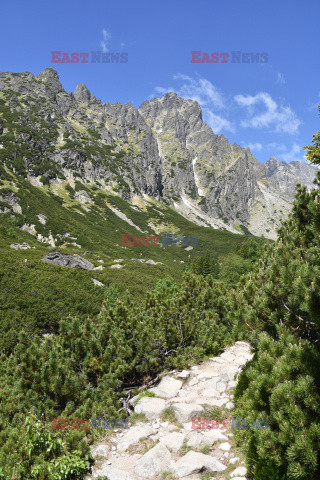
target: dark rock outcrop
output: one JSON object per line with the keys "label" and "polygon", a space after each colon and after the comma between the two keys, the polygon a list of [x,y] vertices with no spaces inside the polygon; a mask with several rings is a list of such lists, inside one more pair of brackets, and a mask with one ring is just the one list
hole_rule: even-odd
{"label": "dark rock outcrop", "polygon": [[88,270],[94,270],[94,265],[90,262],[82,257],[76,254],[72,255],[64,254],[57,252],[51,252],[45,256],[42,260],[43,262],[67,267]]}

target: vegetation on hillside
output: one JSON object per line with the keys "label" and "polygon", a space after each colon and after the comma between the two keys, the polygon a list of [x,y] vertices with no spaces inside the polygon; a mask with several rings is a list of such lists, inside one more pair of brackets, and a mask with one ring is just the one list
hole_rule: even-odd
{"label": "vegetation on hillside", "polygon": [[[245,245],[224,233],[220,238],[233,242],[232,247],[213,255],[207,245],[186,266],[182,280],[168,266],[165,278],[155,283],[143,299],[137,301],[132,291],[119,291],[117,285],[106,284],[106,289],[99,291],[89,282],[91,272],[66,272],[60,267],[53,267],[53,284],[61,300],[59,304],[44,279],[51,266],[41,264],[37,248],[24,263],[25,252],[12,252],[14,268],[10,268],[10,255],[2,268],[0,280],[9,279],[5,297],[0,298],[5,312],[0,328],[8,335],[9,350],[3,343],[0,358],[1,389],[0,394],[0,478],[81,480],[92,461],[88,447],[100,434],[90,427],[52,432],[49,419],[59,416],[68,419],[126,415],[121,400],[127,390],[143,384],[162,370],[187,367],[209,355],[216,355],[234,340],[246,339],[254,346],[255,354],[242,373],[235,394],[236,416],[268,419],[268,429],[236,431],[236,439],[246,452],[249,475],[258,480],[312,480],[320,477],[320,355],[319,348],[320,308],[320,241],[319,172],[313,191],[298,187],[293,212],[279,230],[279,240],[264,246],[250,238]],[[104,248],[100,235],[106,230],[89,215],[84,221],[70,213],[70,219],[78,229],[88,221],[101,256]],[[314,136],[313,145],[306,148],[309,161],[320,164],[320,132]],[[5,214],[2,230],[7,240],[18,232],[15,225],[10,225],[10,215]],[[54,326],[55,334],[44,338],[38,331],[45,326]],[[83,303],[71,294],[77,282]],[[93,239],[79,232],[88,246]],[[14,332],[19,332],[18,342],[14,340]],[[50,312],[41,317],[41,308]],[[17,303],[16,316],[10,315]],[[158,249],[159,258],[166,252]],[[31,195],[37,195],[30,186]]]}

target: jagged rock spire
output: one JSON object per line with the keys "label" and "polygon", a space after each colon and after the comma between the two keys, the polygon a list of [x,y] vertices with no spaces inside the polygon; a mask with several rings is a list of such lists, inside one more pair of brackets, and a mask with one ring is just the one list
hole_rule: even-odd
{"label": "jagged rock spire", "polygon": [[78,84],[74,92],[74,96],[78,103],[88,103],[91,101],[97,100],[96,99],[96,98],[88,89],[85,84]]}

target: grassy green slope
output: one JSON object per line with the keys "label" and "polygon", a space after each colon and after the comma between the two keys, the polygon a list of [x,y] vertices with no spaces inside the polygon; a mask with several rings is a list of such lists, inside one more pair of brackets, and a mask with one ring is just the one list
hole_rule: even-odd
{"label": "grassy green slope", "polygon": [[[129,289],[137,299],[142,299],[146,292],[153,290],[158,279],[169,275],[179,283],[187,261],[209,249],[213,259],[233,251],[246,237],[194,225],[163,203],[153,201],[145,202],[139,212],[121,198],[89,186],[77,185],[76,190],[85,189],[95,202],[89,206],[83,206],[74,200],[74,191],[60,187],[57,196],[47,187],[39,189],[15,174],[7,173],[6,179],[3,175],[0,186],[0,195],[12,188],[22,209],[22,214],[9,212],[1,214],[0,235],[0,302],[2,306],[0,316],[0,329],[2,340],[2,348],[9,349],[15,343],[17,333],[23,327],[30,331],[37,331],[43,328],[55,328],[60,318],[69,315],[87,316],[97,314],[109,285],[114,284],[122,291]],[[148,225],[151,218],[153,224],[160,225],[164,232],[198,236],[198,246],[189,251],[181,247],[121,247],[121,234],[129,233],[140,238],[144,234],[114,213],[109,206],[125,214],[137,227],[151,235],[156,235]],[[78,254],[92,262],[97,267],[102,265],[102,270],[84,271],[46,264],[40,260],[49,252],[47,243],[40,243],[35,236],[20,229],[23,224],[32,225],[44,238],[51,234],[57,241],[52,250],[72,254]],[[13,250],[9,244],[26,242],[33,248],[26,250]],[[152,259],[163,264],[155,265],[133,262],[132,258]],[[111,268],[115,259],[123,259],[123,268]],[[38,214],[45,215],[48,219],[45,226],[39,223]],[[92,278],[99,280],[104,286],[94,286]],[[70,237],[62,238],[67,232]]]}

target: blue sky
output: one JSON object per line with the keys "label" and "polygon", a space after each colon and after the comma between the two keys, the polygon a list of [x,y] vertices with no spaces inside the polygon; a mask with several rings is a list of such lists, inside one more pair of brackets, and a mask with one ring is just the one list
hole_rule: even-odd
{"label": "blue sky", "polygon": [[[137,107],[145,100],[172,90],[183,97],[197,99],[202,106],[204,118],[216,133],[222,133],[231,141],[250,148],[255,156],[263,162],[272,156],[284,161],[304,160],[303,146],[310,144],[313,134],[320,128],[317,104],[320,100],[320,58],[319,54],[320,34],[319,28],[320,0],[226,0],[222,2],[215,0],[163,0],[157,3],[151,0],[93,1],[43,1],[2,0],[0,7],[1,28],[0,35],[0,71],[29,71],[35,74],[48,67],[56,68],[65,91],[73,91],[78,83],[85,83],[92,93],[103,101],[126,103],[130,101]],[[191,50],[203,53],[240,51],[244,53],[268,53],[268,63],[230,63],[195,63],[191,63]],[[51,51],[89,53],[88,63],[51,63]],[[109,53],[128,53],[128,63],[91,63],[91,52],[99,50]]]}

